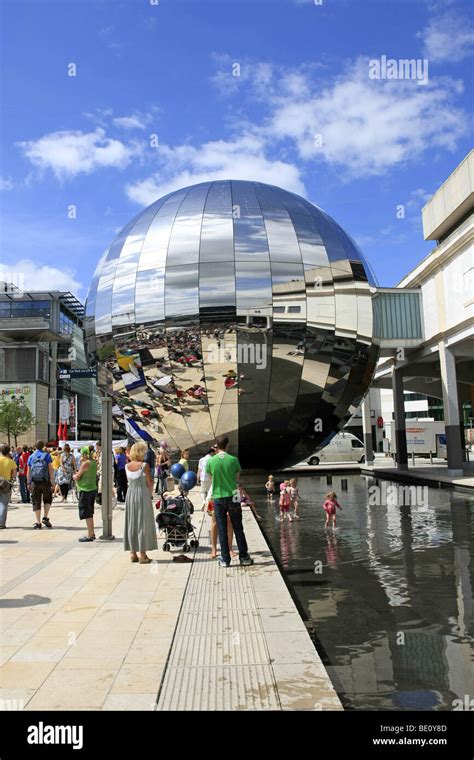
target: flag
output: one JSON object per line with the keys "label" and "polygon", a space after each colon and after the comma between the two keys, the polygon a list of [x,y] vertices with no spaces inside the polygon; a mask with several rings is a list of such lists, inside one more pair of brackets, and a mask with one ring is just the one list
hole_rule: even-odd
{"label": "flag", "polygon": [[62,440],[67,440],[68,430],[68,426],[66,421],[63,422],[62,433]]}
{"label": "flag", "polygon": [[140,427],[137,422],[130,418],[124,418],[124,423],[127,434],[135,440],[139,441],[142,440],[148,442],[154,441],[151,435]]}
{"label": "flag", "polygon": [[61,419],[58,424],[57,432],[57,436],[58,442],[62,440],[63,440],[63,431]]}

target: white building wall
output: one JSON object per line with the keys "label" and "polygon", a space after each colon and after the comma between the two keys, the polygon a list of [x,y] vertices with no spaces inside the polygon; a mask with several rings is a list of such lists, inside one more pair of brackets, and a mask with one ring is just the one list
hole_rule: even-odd
{"label": "white building wall", "polygon": [[474,267],[474,244],[472,240],[455,258],[451,259],[443,269],[444,294],[446,321],[446,330],[455,327],[468,318],[474,316],[474,294],[471,290],[472,276],[471,271]]}
{"label": "white building wall", "polygon": [[427,341],[434,335],[440,332],[440,328],[438,310],[438,296],[437,296],[435,279],[434,276],[421,285],[423,304],[423,311],[424,329],[425,341]]}

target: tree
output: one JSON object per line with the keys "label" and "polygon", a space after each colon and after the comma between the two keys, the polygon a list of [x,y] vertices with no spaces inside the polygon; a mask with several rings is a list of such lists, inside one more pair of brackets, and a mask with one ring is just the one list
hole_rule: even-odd
{"label": "tree", "polygon": [[11,437],[13,436],[16,447],[18,436],[26,432],[35,424],[36,420],[31,412],[24,403],[13,399],[10,402],[3,398],[0,402],[0,432],[7,433],[8,445],[11,445]]}

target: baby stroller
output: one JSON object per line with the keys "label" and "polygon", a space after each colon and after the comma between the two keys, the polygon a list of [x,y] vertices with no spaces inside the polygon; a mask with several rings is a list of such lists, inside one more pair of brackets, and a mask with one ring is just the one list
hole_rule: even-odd
{"label": "baby stroller", "polygon": [[[171,551],[171,546],[182,546],[182,551],[187,552],[192,547],[197,547],[199,542],[195,534],[190,515],[194,512],[194,508],[185,491],[180,487],[180,495],[176,496],[171,496],[166,499],[161,498],[161,507],[156,519],[159,530],[165,532],[165,542],[163,545],[163,551]],[[193,537],[188,541],[189,536]]]}

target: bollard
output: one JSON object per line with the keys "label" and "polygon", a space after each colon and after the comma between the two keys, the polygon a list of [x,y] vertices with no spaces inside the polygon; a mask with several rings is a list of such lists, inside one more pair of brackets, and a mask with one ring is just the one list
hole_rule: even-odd
{"label": "bollard", "polygon": [[346,491],[347,491],[347,483],[348,483],[347,479],[341,479],[341,490]]}
{"label": "bollard", "polygon": [[101,400],[102,404],[101,421],[101,432],[102,452],[101,456],[102,490],[102,502],[101,506],[103,527],[99,540],[106,541],[111,541],[115,538],[112,532],[113,514],[112,492],[113,488],[112,442],[112,398],[108,396],[104,396]]}
{"label": "bollard", "polygon": [[327,479],[327,485],[332,485],[332,476],[328,475],[326,481]]}

